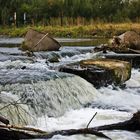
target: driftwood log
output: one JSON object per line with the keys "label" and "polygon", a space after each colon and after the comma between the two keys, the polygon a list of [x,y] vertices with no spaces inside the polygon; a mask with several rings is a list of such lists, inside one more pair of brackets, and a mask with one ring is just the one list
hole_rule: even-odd
{"label": "driftwood log", "polygon": [[[56,135],[68,136],[82,134],[89,134],[97,136],[103,138],[110,139],[110,138],[101,132],[99,132],[91,128],[76,129],[64,130],[60,130],[48,133],[47,132],[43,132],[42,130],[41,134],[37,128],[37,130],[36,132],[36,129],[32,129],[34,130],[32,131],[37,133],[31,133],[31,132],[29,134],[29,131],[33,128],[27,128],[26,132],[24,131],[21,131],[21,128],[20,131],[16,129],[13,129],[13,127],[8,129],[6,128],[0,128],[0,139],[5,140],[10,140],[8,139],[12,140],[27,139],[47,139],[51,138]],[[25,128],[23,129],[25,130]],[[38,134],[37,132],[38,131]]]}
{"label": "driftwood log", "polygon": [[8,119],[7,119],[2,116],[0,116],[0,122],[1,122],[7,125],[10,123]]}
{"label": "driftwood log", "polygon": [[[135,131],[140,130],[140,111],[136,112],[131,119],[126,121],[114,124],[100,126],[96,127],[88,128],[76,129],[64,130],[60,130],[52,132],[45,132],[37,129],[31,128],[23,127],[23,130],[20,126],[19,129],[15,126],[8,126],[0,125],[0,139],[7,140],[11,140],[28,139],[47,139],[51,138],[56,135],[68,136],[80,134],[89,134],[97,136],[103,138],[110,139],[112,138],[110,138],[101,132],[98,131],[107,130],[120,130]],[[32,134],[31,132],[32,130]]]}
{"label": "driftwood log", "polygon": [[[95,47],[94,51],[97,52],[99,52],[99,56],[102,57],[104,57],[108,59],[114,59],[124,61],[130,62],[132,66],[132,67],[137,68],[139,68],[140,66],[140,50],[130,49],[131,48],[116,47],[110,47],[106,44],[103,44],[103,45]],[[112,52],[116,52],[114,53],[109,53],[110,51]]]}
{"label": "driftwood log", "polygon": [[114,124],[106,125],[93,128],[98,131],[105,130],[120,130],[135,131],[140,130],[140,111],[136,112],[138,113],[133,114],[133,117],[129,120],[122,122]]}

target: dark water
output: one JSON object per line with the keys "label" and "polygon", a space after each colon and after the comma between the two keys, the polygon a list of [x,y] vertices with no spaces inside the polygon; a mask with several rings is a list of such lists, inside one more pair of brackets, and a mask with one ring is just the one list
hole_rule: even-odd
{"label": "dark water", "polygon": [[97,46],[101,44],[106,44],[108,42],[108,38],[94,38],[92,39],[75,39],[71,41],[71,40],[66,41],[68,42],[62,42],[62,40],[60,40],[61,45],[64,46],[84,46],[82,47],[89,46]]}
{"label": "dark water", "polygon": [[[100,38],[84,39],[82,38],[78,39],[62,38],[56,38],[57,41],[60,42],[61,45],[64,46],[81,46],[85,47],[86,46],[97,46],[101,44],[104,44],[108,42],[108,38]],[[22,38],[0,38],[0,47],[19,47],[24,39]]]}

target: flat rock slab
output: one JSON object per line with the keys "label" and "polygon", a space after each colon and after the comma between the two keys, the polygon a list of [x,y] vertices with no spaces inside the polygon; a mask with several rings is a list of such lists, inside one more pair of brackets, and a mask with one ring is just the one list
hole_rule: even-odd
{"label": "flat rock slab", "polygon": [[103,56],[107,57],[105,58],[114,59],[126,61],[131,63],[132,67],[136,68],[140,68],[140,54],[131,54],[133,53],[129,54],[117,54],[119,53],[114,54],[110,54],[106,53],[107,54],[103,54]]}
{"label": "flat rock slab", "polygon": [[91,83],[96,87],[106,86],[110,84],[120,85],[122,84],[129,79],[130,79],[131,75],[131,66],[129,62],[122,61],[118,60],[108,59],[98,59],[94,60],[90,59],[91,60],[85,60],[75,63],[66,65],[59,68],[59,71],[67,72],[68,73],[72,73],[80,76],[85,79]]}

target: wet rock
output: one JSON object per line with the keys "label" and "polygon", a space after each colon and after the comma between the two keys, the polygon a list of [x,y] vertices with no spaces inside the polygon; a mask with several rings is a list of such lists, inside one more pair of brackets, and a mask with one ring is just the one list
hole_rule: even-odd
{"label": "wet rock", "polygon": [[140,54],[140,35],[133,31],[128,31],[118,36],[114,36],[112,40],[111,38],[108,43],[109,44],[103,44],[99,46],[95,47],[94,51],[96,52],[101,51],[105,52],[108,51],[112,51],[118,53],[133,53]]}
{"label": "wet rock", "polygon": [[49,55],[46,57],[46,61],[49,61],[50,63],[59,62],[59,61],[61,57],[59,54],[60,53],[51,52],[47,54]]}
{"label": "wet rock", "polygon": [[26,66],[22,66],[21,68],[22,70],[26,69]]}
{"label": "wet rock", "polygon": [[128,31],[118,36],[114,36],[112,40],[111,41],[111,46],[113,47],[117,47],[121,46],[119,47],[129,48],[137,50],[140,50],[140,35],[133,31]]}
{"label": "wet rock", "polygon": [[110,59],[100,59],[94,60],[90,59],[92,60],[86,60],[71,64],[66,65],[59,68],[59,71],[67,72],[68,73],[72,73],[80,76],[85,79],[91,83],[95,86],[98,87],[102,86],[106,86],[109,84],[113,84],[120,85],[129,79],[131,75],[131,66],[129,62],[122,61]]}
{"label": "wet rock", "polygon": [[115,59],[129,62],[131,63],[132,67],[136,68],[140,68],[140,54],[131,54],[133,53],[129,54],[121,53],[122,54],[118,53],[120,54],[116,53],[112,54],[108,53],[104,54],[103,55],[103,56],[109,59]]}
{"label": "wet rock", "polygon": [[23,50],[27,50],[35,52],[38,51],[55,51],[59,50],[59,49],[61,46],[58,42],[46,34],[42,33],[32,29],[29,29],[25,37],[25,39],[21,46]]}

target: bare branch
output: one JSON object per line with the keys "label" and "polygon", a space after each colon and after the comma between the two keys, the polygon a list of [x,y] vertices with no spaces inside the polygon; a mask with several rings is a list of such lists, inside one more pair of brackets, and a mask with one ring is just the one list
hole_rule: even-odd
{"label": "bare branch", "polygon": [[88,123],[86,128],[88,128],[90,124],[97,114],[97,111],[90,120],[89,123]]}

